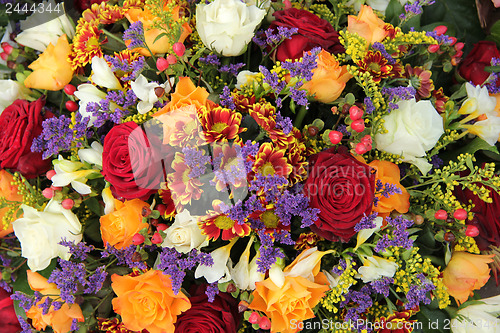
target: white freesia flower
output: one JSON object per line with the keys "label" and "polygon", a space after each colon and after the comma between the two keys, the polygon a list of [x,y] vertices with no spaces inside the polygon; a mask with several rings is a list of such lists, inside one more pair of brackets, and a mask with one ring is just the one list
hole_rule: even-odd
{"label": "white freesia flower", "polygon": [[56,4],[54,0],[49,0],[37,4],[38,8],[51,8],[51,10],[37,10],[25,20],[21,21],[21,28],[22,32],[14,39],[20,44],[34,49],[43,52],[50,43],[56,45],[58,38],[64,34],[68,36],[69,39],[73,38],[75,31],[73,24],[64,12],[64,8],[62,3]]}
{"label": "white freesia flower", "polygon": [[254,86],[257,85],[256,78],[256,77],[258,73],[256,72],[252,72],[247,70],[243,70],[238,73],[237,78],[237,82],[235,87],[238,89],[242,89],[242,86],[253,84]]}
{"label": "white freesia flower", "polygon": [[253,5],[248,5],[238,0],[216,0],[208,4],[201,3],[196,6],[196,28],[202,41],[207,48],[214,50],[224,56],[237,56],[243,53],[254,35],[254,31],[261,22],[267,12]]}
{"label": "white freesia flower", "polygon": [[104,211],[105,215],[112,213],[115,209],[115,205],[114,198],[111,191],[110,187],[105,187],[102,191],[102,195],[103,201],[105,205]]}
{"label": "white freesia flower", "polygon": [[102,167],[102,159],[103,147],[98,141],[94,141],[91,145],[91,148],[87,148],[81,149],[78,151],[78,155],[81,161],[82,161]]}
{"label": "white freesia flower", "polygon": [[318,251],[316,246],[315,247],[302,251],[296,259],[289,265],[285,268],[284,272],[285,276],[289,276],[296,277],[300,276],[312,281],[314,281],[314,277],[319,273],[321,261],[321,258],[325,255],[333,252],[333,250],[323,251]]}
{"label": "white freesia flower", "polygon": [[228,267],[228,263],[231,249],[238,238],[234,238],[230,243],[222,247],[216,249],[210,253],[211,256],[214,262],[213,266],[207,266],[200,264],[195,271],[195,278],[205,277],[208,283],[213,283],[217,281],[220,283],[226,282],[231,279],[231,275]]}
{"label": "white freesia flower", "polygon": [[486,87],[482,87],[478,85],[474,86],[467,82],[465,85],[468,97],[464,102],[462,106],[459,110],[459,114],[468,114],[473,119],[483,114],[488,115],[493,115],[496,104],[496,98],[489,96],[489,93]]}
{"label": "white freesia flower", "polygon": [[452,333],[500,333],[500,321],[498,317],[500,314],[500,295],[488,298],[479,300],[477,300],[484,303],[478,304],[473,304],[460,309],[457,313],[458,316],[464,316],[463,320],[459,320],[459,318],[453,318],[450,324]]}
{"label": "white freesia flower", "polygon": [[[87,111],[87,107],[89,103],[99,103],[101,100],[106,98],[106,93],[98,89],[98,88],[91,84],[85,83],[87,84],[82,84],[78,86],[77,90],[74,94],[79,100],[79,112],[83,118],[87,117],[91,118],[88,124],[88,127],[91,127],[96,118],[91,112]],[[110,105],[110,108],[112,108],[112,105]]]}
{"label": "white freesia flower", "polygon": [[367,283],[378,279],[382,277],[393,277],[398,267],[398,264],[394,262],[384,258],[376,256],[363,258],[363,266],[358,269],[358,273],[357,278],[361,278],[364,283]]}
{"label": "white freesia flower", "polygon": [[91,79],[95,84],[105,88],[112,89],[121,89],[122,87],[119,81],[112,70],[104,59],[96,56],[92,57],[92,72]]}
{"label": "white freesia flower", "polygon": [[398,108],[383,117],[386,133],[375,135],[376,148],[389,153],[403,156],[403,161],[415,164],[424,175],[428,173],[432,166],[426,159],[426,152],[435,146],[438,140],[444,132],[443,124],[443,120],[429,100],[422,100],[417,103],[414,99],[398,101]]}
{"label": "white freesia flower", "polygon": [[380,230],[383,224],[383,218],[379,216],[377,216],[374,220],[375,226],[374,228],[368,229],[363,229],[358,232],[357,237],[357,242],[356,246],[353,250],[357,250],[359,246],[366,242],[367,239],[371,237],[372,234]]}
{"label": "white freesia flower", "polygon": [[66,186],[70,184],[78,193],[82,194],[91,194],[91,187],[85,184],[88,176],[99,171],[91,169],[92,170],[80,169],[83,167],[83,163],[64,159],[60,154],[58,160],[53,162],[56,173],[51,179],[53,186],[61,187]]}
{"label": "white freesia flower", "polygon": [[246,290],[255,290],[255,283],[264,280],[265,274],[257,272],[258,267],[256,262],[260,254],[255,255],[252,261],[250,263],[250,251],[251,247],[254,243],[254,236],[252,236],[247,245],[241,256],[239,261],[234,267],[230,269],[231,276],[236,285],[239,289]]}
{"label": "white freesia flower", "polygon": [[27,264],[32,271],[39,271],[45,269],[50,263],[53,258],[59,257],[65,260],[69,259],[71,255],[68,248],[59,244],[62,239],[78,243],[82,240],[82,227],[77,217],[73,212],[62,207],[61,203],[52,199],[47,205],[43,211],[38,211],[30,206],[22,205],[23,212],[23,216],[12,223],[16,237],[18,238],[21,244],[22,256],[28,259]]}
{"label": "white freesia flower", "polygon": [[196,248],[197,249],[208,245],[207,236],[202,234],[201,230],[198,225],[196,216],[191,216],[188,210],[184,209],[183,211],[175,216],[175,221],[166,231],[166,236],[162,245],[162,247],[175,248],[178,252],[187,253]]}
{"label": "white freesia flower", "polygon": [[0,80],[0,91],[2,92],[0,95],[0,115],[5,108],[12,104],[15,100],[19,99],[23,99],[25,96],[22,90],[22,85],[18,81],[10,80]]}
{"label": "white freesia flower", "polygon": [[131,82],[131,87],[134,93],[140,101],[137,105],[137,109],[139,113],[143,114],[149,112],[153,108],[155,101],[156,103],[159,99],[156,93],[155,89],[160,88],[164,89],[164,93],[167,94],[170,92],[171,87],[174,83],[175,79],[170,77],[170,84],[159,84],[155,82],[150,82],[141,74],[136,80]]}
{"label": "white freesia flower", "polygon": [[485,141],[489,144],[493,146],[499,140],[500,134],[500,118],[495,115],[488,115],[488,118],[484,120],[478,121],[471,125],[463,125],[463,127],[468,129],[469,133],[473,134],[479,137]]}

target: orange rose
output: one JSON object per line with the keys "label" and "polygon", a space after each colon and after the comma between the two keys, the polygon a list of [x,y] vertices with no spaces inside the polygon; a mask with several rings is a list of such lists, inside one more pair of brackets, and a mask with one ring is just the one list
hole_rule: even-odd
{"label": "orange rose", "polygon": [[189,77],[180,77],[175,89],[174,93],[172,93],[170,102],[164,107],[154,115],[155,117],[161,115],[165,113],[185,106],[194,105],[198,109],[203,106],[207,106],[207,99],[209,95],[205,88],[195,86]]}
{"label": "orange rose", "polygon": [[[43,303],[48,296],[45,296],[35,305],[30,308],[26,313],[27,317],[32,320],[32,325],[38,330],[45,330],[46,326],[51,326],[55,333],[65,333],[71,331],[71,327],[73,319],[77,319],[79,322],[83,322],[84,318],[80,306],[76,304],[69,305],[65,302],[59,310],[54,310],[53,306],[50,307],[48,313],[44,315],[42,309],[38,305]],[[52,295],[59,295],[60,291],[54,283],[48,283],[46,278],[38,273],[27,270],[28,283],[33,291],[37,291],[44,295],[50,295],[53,300],[61,301]]]}
{"label": "orange rose", "polygon": [[283,287],[279,287],[269,278],[261,282],[257,282],[255,291],[253,293],[254,298],[249,307],[251,309],[264,312],[268,316],[271,321],[271,332],[281,332],[286,333],[297,332],[299,329],[291,329],[290,324],[294,322],[298,323],[315,316],[312,310],[318,303],[325,293],[329,288],[326,276],[321,272],[316,275],[314,282],[307,279],[301,276],[285,276]]}
{"label": "orange rose", "polygon": [[368,6],[363,5],[357,17],[350,15],[348,17],[348,26],[347,30],[351,33],[356,33],[367,41],[368,45],[381,41],[388,35],[388,31],[384,30],[386,23],[375,15],[372,8]]}
{"label": "orange rose", "polygon": [[443,273],[443,282],[447,288],[450,295],[454,297],[458,304],[460,304],[467,301],[468,297],[473,295],[473,291],[481,288],[486,284],[490,277],[490,270],[488,264],[492,262],[494,255],[478,255],[465,252],[454,252],[451,259]]}
{"label": "orange rose", "polygon": [[[18,187],[10,184],[13,180],[13,176],[5,170],[0,170],[0,198],[3,198],[8,201],[22,202],[22,196],[17,193]],[[10,223],[4,226],[3,219],[6,213],[11,209],[10,205],[5,206],[7,207],[0,208],[0,239],[13,231],[12,225]],[[13,214],[15,218],[17,214],[17,209]]]}
{"label": "orange rose", "polygon": [[346,66],[340,66],[336,60],[329,52],[322,50],[318,55],[316,60],[317,66],[313,71],[313,75],[312,79],[304,84],[303,88],[307,90],[310,95],[314,95],[315,99],[324,103],[329,103],[335,101],[340,95],[344,89],[347,81],[353,76],[347,72]]}
{"label": "orange rose", "polygon": [[[163,36],[158,39],[156,39],[163,31],[156,28],[152,28],[154,22],[158,20],[158,18],[154,16],[148,8],[143,9],[135,8],[130,8],[125,15],[131,24],[141,20],[143,25],[145,41],[149,49],[154,54],[168,53],[171,47],[167,36]],[[183,43],[192,31],[192,29],[187,22],[182,25],[182,30],[178,42]],[[172,10],[172,18],[176,21],[178,21],[180,17],[179,12],[181,7],[177,6]],[[145,48],[134,49],[145,56],[150,56],[150,52]]]}
{"label": "orange rose", "polygon": [[47,47],[45,51],[39,56],[40,57],[28,66],[28,67],[34,71],[25,79],[24,84],[27,88],[43,89],[55,91],[61,90],[66,85],[70,82],[73,76],[73,71],[70,63],[67,59],[71,52],[70,46],[67,39],[66,35],[62,35],[58,40],[55,47],[51,42]]}
{"label": "orange rose", "polygon": [[115,211],[105,215],[100,218],[100,226],[101,234],[104,244],[113,246],[118,249],[129,247],[132,243],[133,236],[142,229],[149,226],[148,224],[143,222],[142,209],[149,206],[147,203],[139,199],[128,200],[124,202],[115,199]]}
{"label": "orange rose", "polygon": [[133,277],[129,275],[125,276],[113,274],[111,278],[112,282],[112,288],[117,296],[112,301],[114,311],[120,315],[126,328],[133,331],[141,331],[144,329],[151,333],[175,332],[174,324],[181,313],[188,310],[191,306],[190,299],[180,291],[176,296],[172,289],[170,277],[157,270],[150,270],[144,274],[138,275]]}
{"label": "orange rose", "polygon": [[379,200],[377,206],[374,206],[373,211],[378,212],[381,217],[382,213],[387,215],[394,210],[398,211],[400,213],[407,213],[410,205],[409,200],[410,196],[406,189],[400,184],[400,170],[396,164],[386,161],[375,160],[368,164],[370,166],[376,170],[376,180],[380,180],[383,183],[393,184],[403,192],[400,194],[395,194],[391,195],[387,198],[378,194]]}

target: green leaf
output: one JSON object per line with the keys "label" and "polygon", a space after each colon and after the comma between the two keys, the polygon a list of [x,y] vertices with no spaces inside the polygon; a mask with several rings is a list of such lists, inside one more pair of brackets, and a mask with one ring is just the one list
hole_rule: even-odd
{"label": "green leaf", "polygon": [[98,201],[95,197],[92,197],[85,200],[85,205],[95,214],[99,216],[101,215],[101,206]]}
{"label": "green leaf", "polygon": [[385,12],[385,21],[393,25],[398,25],[400,18],[399,20],[399,15],[403,13],[404,12],[404,8],[398,0],[391,0],[388,5]]}
{"label": "green leaf", "polygon": [[96,218],[87,220],[85,225],[84,234],[92,240],[96,242],[100,242],[102,241],[101,237],[99,220]]}
{"label": "green leaf", "polygon": [[423,305],[420,307],[420,311],[415,315],[419,325],[415,328],[420,328],[422,332],[427,333],[445,332],[449,332],[450,324],[450,319],[446,313],[438,309],[431,309],[429,306]]}
{"label": "green leaf", "polygon": [[[498,45],[500,45],[500,21],[497,21],[491,26],[490,30],[490,34],[489,39],[493,41]],[[498,67],[497,65],[496,67]],[[488,69],[487,71],[489,71]],[[486,68],[485,69],[486,71]]]}

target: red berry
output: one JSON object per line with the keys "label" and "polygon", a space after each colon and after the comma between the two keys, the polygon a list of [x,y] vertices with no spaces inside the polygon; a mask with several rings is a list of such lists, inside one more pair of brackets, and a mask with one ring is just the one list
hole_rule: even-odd
{"label": "red berry", "polygon": [[262,317],[261,317],[258,323],[260,329],[267,330],[271,328],[271,323],[269,319],[265,316],[264,316]]}
{"label": "red berry", "polygon": [[464,47],[464,43],[462,42],[458,42],[460,43],[456,43],[454,46],[454,47],[456,51],[461,51]]}
{"label": "red berry", "polygon": [[53,186],[49,187],[55,191],[59,191],[62,190],[62,187],[59,187],[52,185]]}
{"label": "red berry", "polygon": [[168,227],[169,226],[163,223],[161,223],[157,225],[157,230],[159,231],[163,231],[167,229]]}
{"label": "red berry", "polygon": [[142,209],[141,214],[143,217],[146,217],[150,215],[151,214],[151,210],[148,206],[144,206]]}
{"label": "red berry", "polygon": [[440,49],[440,45],[434,44],[428,46],[428,51],[431,53],[435,53]]}
{"label": "red berry", "polygon": [[177,63],[177,58],[173,55],[171,54],[167,56],[167,58],[168,64],[172,65],[176,63]]}
{"label": "red berry", "polygon": [[441,220],[446,220],[448,217],[447,212],[445,210],[441,209],[437,211],[436,211],[434,215],[435,218]]}
{"label": "red berry", "polygon": [[460,220],[465,220],[467,217],[467,211],[463,209],[458,209],[454,212],[453,216],[455,219]]}
{"label": "red berry", "polygon": [[310,137],[315,137],[319,132],[319,131],[318,127],[314,126],[309,126],[308,129],[308,133]]}
{"label": "red berry", "polygon": [[173,50],[178,57],[182,57],[184,54],[186,48],[185,47],[183,43],[178,42],[173,44]]}
{"label": "red berry", "polygon": [[360,155],[361,155],[367,152],[368,150],[365,144],[364,144],[360,142],[360,143],[357,144],[355,148],[355,152]]}
{"label": "red berry", "polygon": [[260,319],[260,315],[256,312],[252,312],[252,313],[249,318],[248,321],[252,324],[256,324],[258,323]]}
{"label": "red berry", "polygon": [[142,261],[142,257],[140,253],[136,252],[134,252],[131,259],[133,263],[134,262],[140,262]]}
{"label": "red berry", "polygon": [[359,120],[355,120],[351,125],[351,128],[358,133],[362,132],[365,128],[365,125],[363,119],[357,119]]}
{"label": "red berry", "polygon": [[444,240],[448,242],[452,242],[455,241],[456,237],[455,236],[452,232],[446,232],[444,235]]}
{"label": "red berry", "polygon": [[156,63],[157,69],[161,72],[169,68],[169,63],[166,58],[161,57],[157,59]]}
{"label": "red berry", "polygon": [[67,110],[71,112],[74,112],[78,110],[78,104],[75,102],[70,100],[65,103],[65,105]]}
{"label": "red berry", "polygon": [[0,54],[0,58],[5,61],[8,59],[8,54],[4,52],[3,52],[1,53]]}
{"label": "red berry", "polygon": [[75,86],[71,84],[67,84],[64,88],[65,93],[68,95],[72,96],[76,90],[76,87]]}
{"label": "red berry", "polygon": [[45,198],[50,199],[52,198],[54,194],[54,190],[50,188],[45,188],[42,192],[42,194]]}
{"label": "red berry", "polygon": [[158,244],[162,242],[162,238],[160,234],[157,232],[156,232],[151,239],[151,242],[154,244]]}
{"label": "red berry", "polygon": [[364,111],[355,105],[354,105],[350,107],[349,112],[350,117],[353,121],[361,119],[364,113]]}
{"label": "red berry", "polygon": [[455,37],[448,37],[452,40],[451,41],[450,45],[454,45],[457,41],[457,38]]}
{"label": "red berry", "polygon": [[133,245],[138,245],[142,244],[145,240],[145,237],[139,233],[137,233],[133,236],[132,241]]}
{"label": "red berry", "polygon": [[349,112],[349,110],[351,106],[350,104],[344,104],[342,107],[341,112],[342,114],[347,115]]}
{"label": "red berry", "polygon": [[246,311],[248,309],[249,303],[243,300],[239,302],[238,307],[238,312],[241,312],[239,313]]}
{"label": "red berry", "polygon": [[159,204],[154,208],[159,211],[160,215],[162,216],[164,215],[167,208],[164,204]]}
{"label": "red berry", "polygon": [[442,25],[435,27],[433,31],[437,33],[438,35],[442,35],[446,33],[447,29],[447,27],[443,25]]}
{"label": "red berry", "polygon": [[468,225],[465,232],[465,235],[471,237],[475,237],[479,235],[479,230],[476,226],[472,225]]}
{"label": "red berry", "polygon": [[72,208],[74,206],[74,202],[73,200],[68,198],[69,199],[64,199],[61,204],[64,209],[68,209],[68,210]]}
{"label": "red berry", "polygon": [[55,174],[56,176],[56,174],[55,170],[50,170],[46,172],[46,176],[50,181]]}
{"label": "red berry", "polygon": [[336,144],[340,143],[341,139],[342,139],[343,135],[341,132],[337,131],[330,131],[329,134],[329,138],[332,144]]}
{"label": "red berry", "polygon": [[230,283],[227,285],[227,289],[226,292],[231,293],[235,292],[237,290],[236,286],[232,283]]}
{"label": "red berry", "polygon": [[2,45],[1,46],[4,52],[8,55],[12,54],[13,48],[9,43],[5,42],[4,42],[0,44]]}

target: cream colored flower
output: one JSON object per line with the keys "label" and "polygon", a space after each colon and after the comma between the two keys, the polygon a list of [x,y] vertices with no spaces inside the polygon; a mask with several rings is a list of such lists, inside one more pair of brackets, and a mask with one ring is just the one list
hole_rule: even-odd
{"label": "cream colored flower", "polygon": [[201,230],[198,225],[196,216],[191,216],[188,210],[184,209],[183,211],[175,216],[175,221],[166,231],[166,236],[162,245],[162,247],[174,248],[181,253],[187,253],[194,249],[199,249],[209,244],[208,243],[207,236],[202,234]]}

